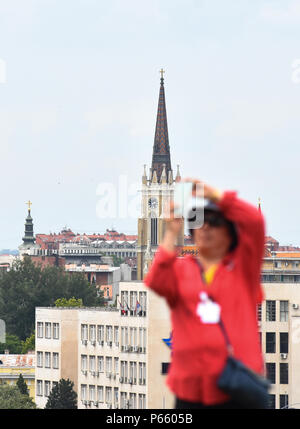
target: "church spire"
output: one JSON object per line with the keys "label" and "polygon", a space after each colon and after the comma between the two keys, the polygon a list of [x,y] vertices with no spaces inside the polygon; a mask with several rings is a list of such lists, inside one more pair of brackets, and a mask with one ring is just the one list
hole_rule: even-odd
{"label": "church spire", "polygon": [[30,200],[26,203],[28,206],[28,213],[25,224],[25,233],[23,239],[24,246],[25,245],[33,245],[35,242],[34,234],[33,229],[33,220],[31,216],[31,206],[32,204]]}
{"label": "church spire", "polygon": [[[152,175],[156,170],[157,181],[160,182],[163,169],[163,164],[165,164],[165,170],[168,181],[169,173],[171,169],[170,151],[169,144],[168,131],[167,118],[165,97],[164,82],[164,78],[163,76],[165,72],[162,68],[160,71],[161,74],[159,98],[155,134],[153,150],[152,159]],[[153,178],[151,176],[150,180]]]}

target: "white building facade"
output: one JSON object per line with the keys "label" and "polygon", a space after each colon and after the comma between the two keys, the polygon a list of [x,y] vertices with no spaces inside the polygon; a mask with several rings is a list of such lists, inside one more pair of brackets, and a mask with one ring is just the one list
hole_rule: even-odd
{"label": "white building facade", "polygon": [[78,396],[78,408],[107,409],[142,409],[151,408],[155,409],[174,408],[174,399],[165,382],[171,351],[166,343],[171,334],[169,311],[165,301],[146,288],[142,282],[121,282],[118,303],[119,308],[112,309],[104,308],[36,308],[36,357],[37,361],[36,376],[36,402],[38,407],[44,408],[50,391],[60,378],[71,379]]}

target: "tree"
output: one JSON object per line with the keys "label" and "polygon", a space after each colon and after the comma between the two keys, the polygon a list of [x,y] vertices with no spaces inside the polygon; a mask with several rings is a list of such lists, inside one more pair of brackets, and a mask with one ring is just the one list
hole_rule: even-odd
{"label": "tree", "polygon": [[112,256],[113,260],[113,266],[118,267],[123,263],[124,263],[124,259],[121,258],[116,255],[114,255]]}
{"label": "tree", "polygon": [[18,379],[16,385],[18,388],[21,394],[30,396],[29,395],[29,391],[26,383],[22,375],[23,374],[20,374]]}
{"label": "tree", "polygon": [[54,304],[55,304],[56,307],[82,307],[82,299],[77,299],[73,297],[71,299],[61,298],[57,299]]}
{"label": "tree", "polygon": [[22,394],[17,386],[0,385],[0,409],[35,409],[37,408],[32,398],[31,399],[28,395]]}
{"label": "tree", "polygon": [[9,353],[12,354],[18,354],[22,353],[22,341],[16,335],[6,334],[6,342],[4,343],[0,343],[0,354],[3,354],[5,350],[9,350]]}
{"label": "tree", "polygon": [[24,341],[22,341],[22,354],[25,354],[29,352],[27,351],[34,351],[35,349],[35,333],[33,333]]}
{"label": "tree", "polygon": [[45,407],[47,409],[77,409],[77,393],[73,389],[74,383],[68,379],[66,380],[62,378],[52,389],[48,397],[48,400]]}
{"label": "tree", "polygon": [[33,333],[35,325],[35,308],[53,306],[56,300],[62,296],[68,299],[74,298],[81,299],[84,306],[103,306],[103,294],[99,294],[95,286],[90,284],[82,273],[66,273],[61,267],[51,266],[42,267],[33,263],[30,257],[26,256],[23,260],[17,260],[10,271],[4,273],[0,278],[0,312],[1,318],[6,322],[6,329],[8,333],[16,335],[23,341]]}

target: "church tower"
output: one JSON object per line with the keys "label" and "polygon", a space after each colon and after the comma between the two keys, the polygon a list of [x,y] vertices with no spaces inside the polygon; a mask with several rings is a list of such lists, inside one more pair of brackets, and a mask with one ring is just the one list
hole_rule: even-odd
{"label": "church tower", "polygon": [[[152,156],[152,163],[148,176],[145,164],[142,179],[142,199],[141,216],[138,220],[137,272],[137,276],[138,280],[142,280],[147,272],[156,250],[162,240],[165,229],[164,211],[173,197],[175,182],[180,180],[179,166],[177,166],[177,173],[174,179],[171,161],[168,131],[163,70],[161,70],[160,88],[154,142]],[[184,228],[178,240],[177,245],[183,246],[184,234]]]}
{"label": "church tower", "polygon": [[28,254],[33,253],[34,249],[38,249],[40,246],[35,243],[35,240],[33,228],[33,220],[31,216],[31,205],[33,204],[29,201],[27,202],[28,208],[28,213],[25,222],[25,228],[24,237],[22,238],[23,242],[19,247],[19,249],[20,255],[24,254]]}

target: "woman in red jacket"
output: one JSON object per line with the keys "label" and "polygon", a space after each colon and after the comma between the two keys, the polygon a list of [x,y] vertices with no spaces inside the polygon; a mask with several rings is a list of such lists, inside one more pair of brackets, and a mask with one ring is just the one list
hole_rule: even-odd
{"label": "woman in red jacket", "polygon": [[225,327],[234,352],[234,356],[257,373],[263,373],[264,366],[258,334],[256,312],[257,305],[262,299],[262,290],[260,282],[260,275],[264,246],[264,221],[259,209],[237,198],[236,192],[222,192],[195,179],[194,190],[197,183],[203,183],[204,197],[209,203],[204,211],[204,220],[203,225],[191,231],[194,242],[198,250],[198,256],[188,255],[182,258],[177,257],[175,243],[182,226],[183,219],[174,217],[173,205],[164,237],[145,280],[145,285],[166,299],[171,311],[172,329],[172,357],[167,382],[176,397],[176,408],[240,408],[239,404],[232,401],[229,396],[218,388],[217,381],[225,365],[228,353],[224,336],[218,322],[220,316]]}

